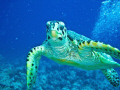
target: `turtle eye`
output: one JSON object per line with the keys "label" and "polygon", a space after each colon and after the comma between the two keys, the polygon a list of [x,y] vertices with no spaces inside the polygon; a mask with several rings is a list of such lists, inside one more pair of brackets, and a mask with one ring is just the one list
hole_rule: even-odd
{"label": "turtle eye", "polygon": [[64,28],[64,26],[62,24],[60,27],[60,30],[63,30]]}
{"label": "turtle eye", "polygon": [[46,24],[46,28],[49,29],[50,23],[52,22],[48,21]]}
{"label": "turtle eye", "polygon": [[66,25],[62,22],[58,23],[60,24],[60,30],[63,30],[65,26]]}
{"label": "turtle eye", "polygon": [[46,23],[46,28],[49,29],[49,25],[47,24]]}

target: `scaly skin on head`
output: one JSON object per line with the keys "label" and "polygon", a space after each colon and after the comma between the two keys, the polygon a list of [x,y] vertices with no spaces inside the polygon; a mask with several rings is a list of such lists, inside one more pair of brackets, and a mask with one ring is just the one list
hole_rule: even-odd
{"label": "scaly skin on head", "polygon": [[67,31],[64,23],[60,21],[48,21],[46,24],[47,29],[46,30],[47,34],[46,32],[47,37],[47,41],[53,46],[59,46],[64,44],[65,42],[66,44],[67,36]]}

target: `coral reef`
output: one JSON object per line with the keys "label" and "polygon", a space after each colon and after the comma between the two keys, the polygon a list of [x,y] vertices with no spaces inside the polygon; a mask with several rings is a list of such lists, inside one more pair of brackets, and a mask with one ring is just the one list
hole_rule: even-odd
{"label": "coral reef", "polygon": [[[37,78],[36,83],[33,88],[35,90],[120,90],[120,87],[116,87],[116,88],[109,84],[109,83],[105,77],[101,72],[100,70],[94,71],[88,71],[82,70],[78,68],[72,67],[70,66],[60,65],[54,62],[47,59],[45,60],[41,60],[40,66],[39,69]],[[1,63],[3,64],[0,70],[0,90],[26,90],[26,67],[24,66],[25,62],[24,61],[23,65],[17,63],[17,65],[8,63]]]}

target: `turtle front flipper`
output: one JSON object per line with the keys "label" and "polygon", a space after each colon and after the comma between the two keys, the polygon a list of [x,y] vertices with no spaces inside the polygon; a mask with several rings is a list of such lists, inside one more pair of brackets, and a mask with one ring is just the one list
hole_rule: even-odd
{"label": "turtle front flipper", "polygon": [[79,50],[87,49],[88,50],[93,50],[99,52],[105,53],[110,55],[115,58],[120,59],[120,50],[118,50],[118,49],[111,46],[97,41],[89,40],[88,41],[84,41],[79,43],[78,46]]}
{"label": "turtle front flipper", "polygon": [[35,83],[38,69],[40,58],[41,60],[41,56],[44,49],[43,46],[38,46],[36,47],[31,49],[29,53],[28,52],[27,61],[27,90],[31,90],[34,83]]}
{"label": "turtle front flipper", "polygon": [[115,87],[119,86],[119,81],[120,83],[119,78],[119,77],[116,71],[112,68],[110,69],[106,69],[102,70],[103,73],[111,84]]}

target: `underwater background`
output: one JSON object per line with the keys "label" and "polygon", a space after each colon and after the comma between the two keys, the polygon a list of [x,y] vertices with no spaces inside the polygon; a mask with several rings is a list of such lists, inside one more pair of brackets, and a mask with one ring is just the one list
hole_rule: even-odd
{"label": "underwater background", "polygon": [[[120,49],[120,0],[0,0],[0,90],[26,90],[26,57],[30,49],[34,47],[42,44],[46,37],[46,22],[56,20],[62,21],[65,23],[68,30],[71,30],[86,36],[94,40],[97,40],[111,45]],[[69,66],[61,65],[58,64],[45,57],[42,57],[39,68],[38,75],[35,86],[34,85],[34,90],[120,90],[120,86],[118,87],[113,87],[105,77],[100,70],[92,71],[87,71],[77,68]],[[120,68],[115,68],[119,75],[120,76]],[[113,59],[119,63],[120,61],[116,59]]]}

